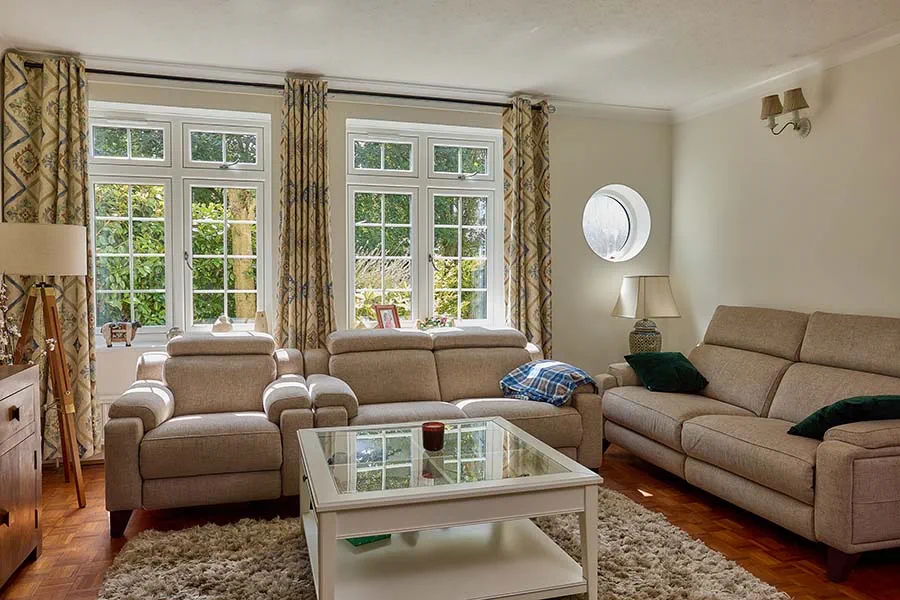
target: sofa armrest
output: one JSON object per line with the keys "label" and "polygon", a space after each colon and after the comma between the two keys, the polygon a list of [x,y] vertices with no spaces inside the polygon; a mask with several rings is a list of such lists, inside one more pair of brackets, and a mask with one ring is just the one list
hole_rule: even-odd
{"label": "sofa armrest", "polygon": [[346,411],[349,420],[358,415],[359,404],[356,395],[347,383],[340,379],[329,375],[315,374],[308,377],[308,382],[312,404],[315,409],[327,407],[342,406]]}
{"label": "sofa armrest", "polygon": [[293,409],[307,409],[311,407],[310,394],[305,378],[301,375],[293,374],[285,374],[277,378],[266,387],[263,392],[263,408],[269,421],[276,424],[280,423],[281,414],[286,410]]}
{"label": "sofa armrest", "polygon": [[641,386],[643,385],[640,379],[632,368],[628,363],[615,363],[608,366],[608,373],[616,378],[619,386]]}
{"label": "sofa armrest", "polygon": [[128,418],[138,418],[142,421],[144,432],[154,429],[170,418],[174,411],[174,396],[171,390],[159,381],[145,380],[139,380],[134,383],[110,406],[108,415],[110,419]]}
{"label": "sofa armrest", "polygon": [[599,392],[602,395],[607,390],[619,386],[617,378],[609,373],[605,373],[593,376],[598,388]]}
{"label": "sofa armrest", "polygon": [[315,374],[329,374],[329,366],[330,354],[326,349],[321,348],[303,350],[305,370],[305,375],[308,377]]}
{"label": "sofa armrest", "polygon": [[900,418],[891,420],[869,421],[850,423],[834,427],[825,432],[824,441],[841,441],[861,448],[874,449],[897,447],[900,451]]}
{"label": "sofa armrest", "polygon": [[600,394],[592,393],[574,393],[571,400],[571,406],[576,409],[580,416],[583,431],[581,441],[578,446],[576,459],[579,463],[589,468],[598,468],[602,465],[603,447],[602,422],[602,398]]}

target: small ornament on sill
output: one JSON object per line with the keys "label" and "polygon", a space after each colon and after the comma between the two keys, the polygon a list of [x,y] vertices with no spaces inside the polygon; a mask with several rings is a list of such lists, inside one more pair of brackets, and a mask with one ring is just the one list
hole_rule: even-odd
{"label": "small ornament on sill", "polygon": [[167,340],[170,340],[176,337],[181,336],[185,333],[181,328],[177,327],[173,327],[168,330],[166,334]]}
{"label": "small ornament on sill", "polygon": [[264,311],[257,311],[254,322],[254,332],[269,333],[269,329],[266,312]]}
{"label": "small ornament on sill", "polygon": [[112,347],[114,343],[124,342],[126,347],[130,347],[136,335],[138,329],[142,326],[140,322],[135,321],[131,322],[113,322],[105,323],[101,328],[101,332],[105,340],[107,347]]}
{"label": "small ornament on sill", "polygon": [[233,325],[231,319],[225,315],[220,315],[212,325],[212,332],[229,332],[233,330]]}

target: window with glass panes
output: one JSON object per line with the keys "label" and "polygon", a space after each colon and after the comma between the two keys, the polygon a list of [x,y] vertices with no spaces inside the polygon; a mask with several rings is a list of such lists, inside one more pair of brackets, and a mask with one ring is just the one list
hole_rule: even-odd
{"label": "window with glass panes", "polygon": [[350,258],[348,300],[349,326],[371,325],[376,320],[374,305],[395,304],[405,327],[420,318],[444,316],[461,322],[501,324],[503,319],[502,278],[502,183],[493,166],[499,163],[500,135],[499,130],[348,120],[348,193]]}
{"label": "window with glass panes", "polygon": [[141,335],[160,335],[173,326],[188,330],[208,328],[221,315],[229,317],[237,329],[251,327],[256,313],[271,300],[265,297],[265,200],[271,189],[271,169],[265,142],[272,126],[268,115],[92,102],[89,168],[93,206],[93,236],[95,248],[96,327],[109,321],[141,321]]}

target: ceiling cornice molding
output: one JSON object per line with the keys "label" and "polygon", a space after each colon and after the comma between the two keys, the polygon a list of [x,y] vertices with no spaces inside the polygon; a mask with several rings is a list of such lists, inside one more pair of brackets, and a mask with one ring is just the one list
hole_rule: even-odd
{"label": "ceiling cornice molding", "polygon": [[795,86],[801,81],[829,69],[878,52],[900,44],[900,21],[828,47],[821,51],[781,65],[770,70],[767,76],[672,109],[673,120],[677,123],[684,122],[751,99],[774,93],[779,93],[785,89]]}
{"label": "ceiling cornice molding", "polygon": [[[151,74],[167,76],[230,80],[251,83],[281,84],[286,73],[277,71],[245,69],[156,61],[149,61],[98,56],[82,56],[89,68],[96,69]],[[348,90],[489,102],[505,102],[518,93],[495,90],[487,90],[423,84],[336,77],[314,74],[309,74],[327,79],[331,88]],[[655,122],[671,122],[671,111],[665,109],[611,105],[558,97],[546,97],[558,109],[556,114]],[[422,101],[396,99],[358,98],[346,96],[341,101],[416,106],[424,106]],[[491,107],[479,107],[465,108],[458,105],[442,104],[438,102],[431,103],[436,107],[458,110],[491,111]],[[109,76],[95,76],[98,80],[113,81]],[[540,94],[526,93],[524,95],[544,98]],[[192,84],[209,88],[209,84]],[[142,85],[152,85],[142,80]]]}

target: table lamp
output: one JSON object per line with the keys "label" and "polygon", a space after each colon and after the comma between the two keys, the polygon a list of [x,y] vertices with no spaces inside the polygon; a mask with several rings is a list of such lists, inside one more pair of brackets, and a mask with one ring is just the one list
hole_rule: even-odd
{"label": "table lamp", "polygon": [[29,292],[24,310],[20,336],[14,354],[13,363],[18,364],[23,362],[30,337],[37,298],[41,297],[45,337],[56,341],[48,346],[48,368],[58,409],[60,437],[66,481],[70,481],[70,462],[74,471],[77,497],[80,508],[86,505],[84,485],[75,433],[75,404],[62,341],[62,329],[53,285],[42,279],[47,276],[85,276],[87,272],[87,235],[85,226],[56,224],[0,223],[0,273],[42,277]]}
{"label": "table lamp", "polygon": [[652,318],[677,318],[681,316],[674,301],[668,276],[625,276],[612,315],[618,317],[638,319],[629,337],[629,347],[632,354],[643,352],[660,352],[662,345],[662,335]]}

